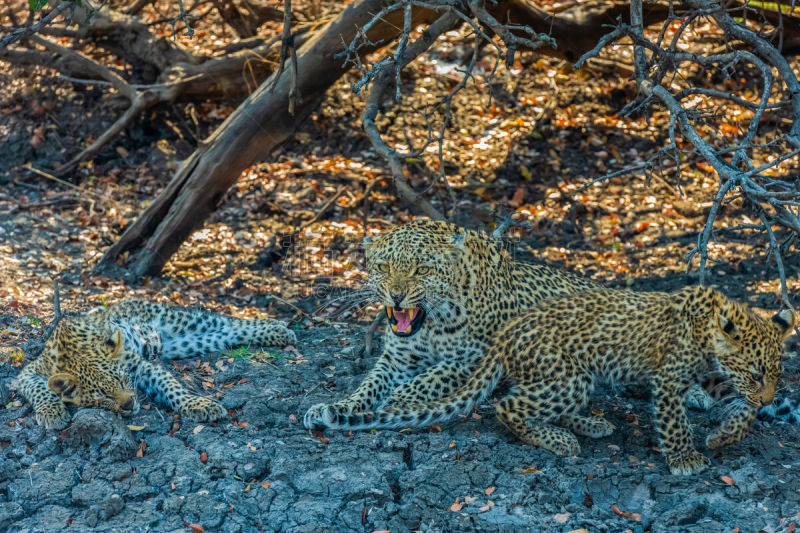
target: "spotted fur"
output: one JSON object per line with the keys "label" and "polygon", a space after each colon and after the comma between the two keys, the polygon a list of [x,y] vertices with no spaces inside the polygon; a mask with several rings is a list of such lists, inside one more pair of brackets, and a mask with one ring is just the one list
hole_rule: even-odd
{"label": "spotted fur", "polygon": [[[511,318],[548,298],[598,287],[594,283],[582,277],[546,266],[513,261],[499,243],[482,232],[465,230],[447,222],[417,220],[384,234],[365,244],[368,267],[367,296],[377,300],[389,310],[390,318],[398,308],[400,320],[386,328],[383,352],[373,369],[352,395],[335,403],[314,405],[305,415],[304,424],[308,429],[325,427],[323,412],[345,415],[374,409],[382,405],[397,405],[438,399],[447,396],[466,381],[497,336],[499,328]],[[420,325],[409,320],[409,310],[424,318]],[[412,332],[394,331],[393,325]]]}
{"label": "spotted fur", "polygon": [[134,386],[182,415],[197,421],[211,421],[221,418],[226,412],[217,401],[191,393],[164,367],[148,359],[160,356],[165,359],[196,356],[240,345],[286,345],[296,343],[295,334],[279,321],[268,319],[249,321],[193,308],[182,308],[135,300],[129,300],[108,308],[97,310],[78,317],[63,319],[47,342],[42,355],[23,369],[17,380],[18,391],[33,405],[37,422],[49,429],[61,429],[69,423],[65,402],[84,407],[99,407],[123,414],[135,413],[139,408]]}
{"label": "spotted fur", "polygon": [[602,418],[582,415],[581,410],[598,381],[648,381],[652,387],[661,449],[673,474],[690,474],[704,469],[708,459],[694,448],[685,408],[685,395],[693,384],[703,383],[716,393],[718,379],[706,380],[707,375],[719,375],[736,389],[740,397],[729,404],[722,422],[705,440],[708,447],[714,449],[737,442],[743,438],[760,407],[771,404],[782,369],[783,340],[790,332],[795,316],[787,310],[768,320],[710,288],[694,287],[671,293],[639,293],[618,290],[600,289],[548,300],[512,321],[497,335],[497,341],[464,386],[440,401],[344,416],[331,409],[321,413],[327,428],[395,428],[425,425],[449,420],[459,414],[468,414],[478,402],[486,400],[502,377],[514,382],[511,391],[496,404],[498,418],[525,442],[565,455],[577,454],[581,448],[575,434],[594,437],[609,435],[615,428]]}

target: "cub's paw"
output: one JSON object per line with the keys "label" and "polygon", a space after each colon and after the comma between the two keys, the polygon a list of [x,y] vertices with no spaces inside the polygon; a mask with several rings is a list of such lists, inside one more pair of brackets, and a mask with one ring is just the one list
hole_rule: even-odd
{"label": "cub's paw", "polygon": [[209,422],[221,419],[226,415],[226,410],[216,401],[204,397],[196,396],[186,400],[184,404],[180,407],[179,411],[182,416],[198,422]]}
{"label": "cub's paw", "polygon": [[739,442],[746,434],[746,430],[725,431],[718,429],[708,435],[706,439],[706,444],[709,449],[716,449]]}
{"label": "cub's paw", "polygon": [[297,345],[297,337],[294,331],[288,328],[284,327],[281,333],[282,338],[281,340],[281,344],[286,345]]}
{"label": "cub's paw", "polygon": [[571,438],[565,438],[562,442],[554,443],[550,450],[559,455],[566,456],[579,455],[581,448],[579,441],[575,436],[571,436]]}
{"label": "cub's paw", "polygon": [[692,409],[703,411],[710,409],[714,403],[713,398],[702,388],[696,385],[695,385],[686,393],[685,400],[686,406]]}
{"label": "cub's paw", "polygon": [[58,430],[63,429],[69,424],[69,415],[64,407],[58,408],[45,408],[36,411],[35,418],[38,424],[45,427],[47,429],[53,429]]}
{"label": "cub's paw", "polygon": [[668,464],[671,474],[676,475],[689,475],[701,472],[706,469],[709,463],[709,459],[702,454],[694,450],[682,453],[671,455],[667,457]]}

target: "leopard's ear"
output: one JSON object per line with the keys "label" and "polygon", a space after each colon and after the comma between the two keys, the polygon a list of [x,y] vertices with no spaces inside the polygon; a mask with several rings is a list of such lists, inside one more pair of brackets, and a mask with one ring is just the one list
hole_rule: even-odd
{"label": "leopard's ear", "polygon": [[774,315],[771,320],[779,326],[784,338],[789,336],[794,326],[796,318],[794,313],[791,309],[786,309]]}
{"label": "leopard's ear", "polygon": [[121,350],[122,346],[122,333],[121,329],[117,329],[116,332],[105,341],[107,347],[111,348],[109,358],[116,358],[119,354]]}
{"label": "leopard's ear", "polygon": [[48,388],[57,394],[62,400],[69,401],[73,401],[79,392],[79,384],[76,378],[70,374],[66,373],[58,373],[51,376],[48,381]]}

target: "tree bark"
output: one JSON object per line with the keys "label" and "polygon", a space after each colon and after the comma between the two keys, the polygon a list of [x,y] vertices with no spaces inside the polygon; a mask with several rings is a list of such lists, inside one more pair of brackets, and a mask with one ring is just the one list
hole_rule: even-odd
{"label": "tree bark", "polygon": [[[347,71],[343,58],[334,57],[342,48],[342,42],[350,42],[357,31],[387,4],[387,0],[359,0],[348,7],[334,20],[318,31],[298,50],[298,75],[297,84],[301,97],[293,115],[288,111],[292,89],[289,72],[284,71],[273,91],[269,90],[273,79],[266,80],[183,164],[171,181],[158,197],[107,251],[96,268],[109,273],[114,262],[125,252],[133,252],[129,262],[128,278],[135,281],[142,276],[158,274],[166,262],[188,236],[215,209],[227,190],[238,178],[242,170],[260,160],[290,138],[303,121],[317,106],[327,89]],[[629,22],[629,4],[624,2],[585,4],[554,16],[538,9],[524,0],[510,0],[486,6],[496,19],[529,26],[538,32],[549,33],[558,43],[558,49],[541,48],[537,52],[573,61],[595,46],[599,38],[609,31],[606,24],[615,24],[618,16]],[[367,34],[371,44],[360,49],[365,54],[386,45],[400,34],[402,11],[396,11],[373,25]],[[668,12],[666,4],[649,5],[644,15],[645,25],[664,20]],[[434,21],[438,13],[416,9],[414,25]]]}
{"label": "tree bark", "polygon": [[[168,259],[196,227],[215,209],[227,190],[238,178],[242,170],[262,158],[291,137],[297,128],[317,106],[325,92],[348,68],[343,59],[334,57],[342,47],[341,43],[352,40],[358,28],[367,23],[383,6],[384,0],[363,0],[350,6],[298,50],[298,86],[302,99],[295,107],[294,115],[289,113],[289,97],[292,89],[289,72],[284,72],[273,92],[268,91],[270,78],[245,100],[237,109],[181,166],[171,181],[155,200],[106,253],[98,265],[98,269],[104,270],[123,253],[145,244],[131,258],[128,278],[134,280],[147,275],[157,275]],[[375,45],[361,49],[362,53],[368,53],[395,37],[400,26],[401,12],[375,23],[368,33],[369,41]],[[434,13],[421,10],[415,14],[415,25],[432,20]]]}

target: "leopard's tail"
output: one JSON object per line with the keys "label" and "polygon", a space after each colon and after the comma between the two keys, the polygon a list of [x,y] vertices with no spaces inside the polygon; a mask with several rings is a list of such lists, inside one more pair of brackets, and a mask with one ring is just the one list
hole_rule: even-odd
{"label": "leopard's tail", "polygon": [[465,384],[448,396],[439,400],[346,415],[332,412],[324,414],[326,427],[333,429],[350,429],[354,430],[383,428],[390,429],[425,426],[450,420],[456,416],[469,414],[477,404],[487,399],[506,372],[498,354],[491,349]]}

